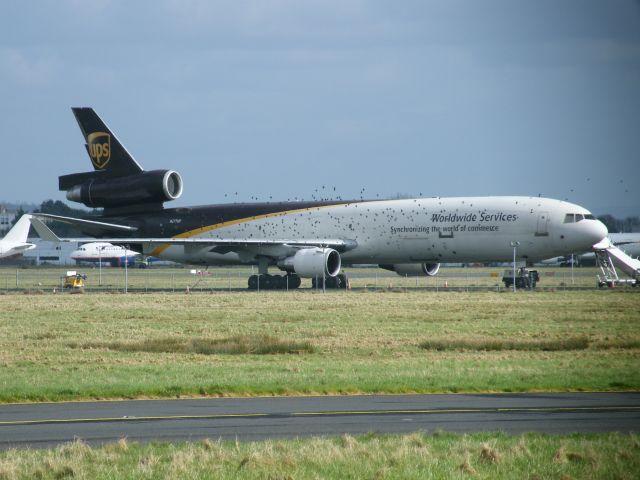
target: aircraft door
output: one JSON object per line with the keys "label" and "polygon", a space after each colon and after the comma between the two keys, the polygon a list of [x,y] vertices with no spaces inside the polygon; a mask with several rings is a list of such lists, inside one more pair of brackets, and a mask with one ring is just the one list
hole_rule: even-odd
{"label": "aircraft door", "polygon": [[548,230],[549,218],[549,212],[540,212],[537,220],[537,224],[535,236],[548,236],[549,234]]}

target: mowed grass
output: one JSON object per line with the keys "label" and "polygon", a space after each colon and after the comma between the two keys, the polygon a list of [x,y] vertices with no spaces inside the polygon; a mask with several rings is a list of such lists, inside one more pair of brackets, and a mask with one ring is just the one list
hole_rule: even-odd
{"label": "mowed grass", "polygon": [[16,450],[0,452],[0,479],[51,479],[70,478],[93,479],[154,479],[177,478],[202,479],[242,479],[371,478],[376,479],[473,478],[507,479],[518,478],[539,479],[560,478],[635,479],[640,469],[640,437],[636,435],[612,434],[557,436],[533,434],[510,436],[499,434],[479,434],[465,435],[416,433],[402,436],[383,436],[371,435],[239,443],[208,440],[185,444],[152,443],[148,444],[129,443],[125,440],[99,447],[91,447],[79,441],[49,450]]}
{"label": "mowed grass", "polygon": [[[437,290],[445,288],[453,290],[473,290],[477,289],[499,291],[508,289],[504,287],[501,276],[505,270],[510,272],[510,268],[494,267],[478,267],[464,268],[443,266],[436,277],[400,277],[395,273],[377,268],[348,268],[343,271],[349,276],[351,286],[355,289],[384,290],[412,290],[416,289]],[[227,291],[247,288],[247,279],[256,270],[245,267],[217,267],[204,271],[187,267],[182,268],[155,267],[145,269],[129,268],[126,275],[128,292],[151,292],[156,291],[183,292],[187,289],[196,292]],[[85,282],[85,292],[123,292],[125,285],[125,269],[106,267],[101,269],[87,265],[77,266],[59,266],[15,268],[0,265],[0,292],[11,292],[22,291],[34,293],[50,293],[54,290],[62,290],[62,276],[69,270],[75,270],[87,275]],[[540,278],[536,288],[540,290],[555,289],[596,288],[596,275],[601,271],[594,267],[583,267],[572,270],[567,268],[543,266],[537,268]],[[311,289],[311,279],[302,279],[301,289]],[[198,270],[206,275],[195,275],[190,273]]]}
{"label": "mowed grass", "polygon": [[104,398],[141,398],[210,395],[278,395],[366,393],[633,390],[640,389],[640,294],[635,288],[615,291],[567,292],[376,292],[368,291],[319,293],[310,291],[171,294],[0,295],[0,401],[7,402]]}

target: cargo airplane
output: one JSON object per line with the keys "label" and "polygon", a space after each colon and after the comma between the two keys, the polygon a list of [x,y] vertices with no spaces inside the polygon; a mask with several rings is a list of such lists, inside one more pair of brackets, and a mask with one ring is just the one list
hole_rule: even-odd
{"label": "cargo airplane", "polygon": [[[259,274],[249,277],[249,288],[297,288],[301,278],[312,278],[312,285],[321,282],[328,288],[344,288],[348,282],[341,270],[342,264],[375,264],[404,276],[434,276],[441,262],[511,261],[515,244],[518,261],[527,263],[576,251],[586,251],[606,236],[608,229],[585,208],[568,202],[545,198],[520,196],[490,197],[420,198],[389,200],[337,200],[224,204],[165,209],[163,203],[178,198],[184,189],[180,175],[174,170],[144,171],[92,108],[72,108],[82,132],[94,171],[59,176],[59,189],[66,192],[67,199],[95,208],[104,208],[102,216],[82,219],[40,214],[31,221],[38,232],[52,240],[59,240],[40,219],[56,220],[70,224],[86,234],[142,253],[177,262],[198,265],[257,265]],[[285,275],[268,275],[269,267],[281,269]]]}
{"label": "cargo airplane", "polygon": [[8,257],[21,254],[28,250],[35,248],[34,244],[26,242],[31,225],[30,221],[31,215],[26,214],[21,217],[0,242],[0,258]]}

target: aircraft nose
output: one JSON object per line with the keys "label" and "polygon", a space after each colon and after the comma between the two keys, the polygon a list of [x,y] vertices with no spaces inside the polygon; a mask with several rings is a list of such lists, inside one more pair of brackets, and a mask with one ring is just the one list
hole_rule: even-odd
{"label": "aircraft nose", "polygon": [[601,221],[597,220],[591,220],[586,227],[585,235],[589,237],[591,244],[594,245],[602,240],[607,237],[608,233],[608,229]]}

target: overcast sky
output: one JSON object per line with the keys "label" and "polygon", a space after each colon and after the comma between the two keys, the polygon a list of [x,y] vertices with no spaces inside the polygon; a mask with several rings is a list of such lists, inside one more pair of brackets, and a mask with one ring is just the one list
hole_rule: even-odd
{"label": "overcast sky", "polygon": [[239,201],[311,198],[317,188],[342,197],[384,197],[405,194],[429,196],[538,195],[574,201],[598,214],[640,215],[640,1],[584,1],[430,1],[268,0],[243,1],[167,0],[161,1],[55,0],[1,3],[0,17],[0,200],[37,202],[65,197],[57,188],[57,176],[92,169],[70,106],[93,106],[145,170],[171,168],[181,172],[186,188],[174,206]]}

